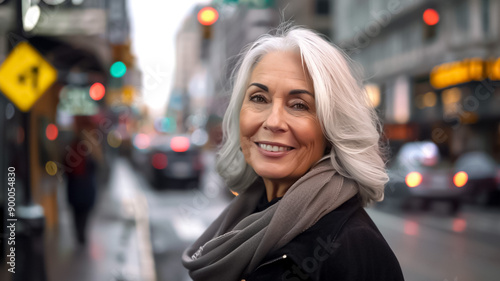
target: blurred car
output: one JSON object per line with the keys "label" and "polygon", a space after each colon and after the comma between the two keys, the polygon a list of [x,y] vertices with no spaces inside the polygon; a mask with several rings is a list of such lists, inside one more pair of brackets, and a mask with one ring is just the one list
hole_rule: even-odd
{"label": "blurred car", "polygon": [[468,180],[465,186],[467,190],[463,197],[464,201],[471,203],[474,203],[482,205],[491,205],[497,203],[499,190],[497,186],[500,175],[500,171],[499,167],[493,158],[489,155],[482,151],[474,151],[465,153],[459,157],[455,163],[454,168],[454,172],[465,172],[468,178]]}
{"label": "blurred car", "polygon": [[172,136],[166,135],[157,135],[152,137],[142,134],[137,134],[134,139],[134,149],[132,153],[132,159],[138,169],[142,171],[147,179],[151,182],[154,187],[198,187],[203,167],[201,159],[201,150],[199,146],[193,144],[188,136],[182,135],[176,135]]}
{"label": "blurred car", "polygon": [[430,141],[423,141],[419,142],[410,142],[403,145],[389,166],[388,173],[390,179],[385,189],[385,198],[399,201],[404,209],[412,207],[425,208],[429,206],[432,201],[445,201],[449,203],[451,212],[454,213],[459,210],[461,204],[460,197],[464,192],[464,186],[467,180],[462,173],[455,174],[452,170],[451,165],[446,161],[441,158],[437,145]]}

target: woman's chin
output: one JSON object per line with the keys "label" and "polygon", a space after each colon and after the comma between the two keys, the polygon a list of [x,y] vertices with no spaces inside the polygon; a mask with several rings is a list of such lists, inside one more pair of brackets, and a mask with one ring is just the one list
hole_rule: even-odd
{"label": "woman's chin", "polygon": [[254,169],[257,174],[258,175],[263,178],[265,179],[274,180],[278,180],[286,178],[288,175],[289,174],[284,171],[279,171],[273,168],[267,168],[261,167],[263,168]]}

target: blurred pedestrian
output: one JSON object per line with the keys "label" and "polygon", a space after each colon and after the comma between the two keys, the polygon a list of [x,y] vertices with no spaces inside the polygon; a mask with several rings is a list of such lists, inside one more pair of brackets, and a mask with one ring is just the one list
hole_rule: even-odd
{"label": "blurred pedestrian", "polygon": [[263,36],[247,49],[237,73],[231,99],[223,120],[224,139],[217,163],[218,171],[230,187],[239,194],[194,244],[184,251],[182,259],[193,280],[361,280],[404,280],[400,266],[393,252],[363,207],[372,202],[383,200],[384,186],[388,179],[379,143],[379,121],[359,80],[355,77],[347,57],[339,50],[314,32],[303,28],[279,27],[276,35]]}
{"label": "blurred pedestrian", "polygon": [[68,202],[72,209],[77,241],[82,245],[86,244],[86,236],[88,220],[95,204],[97,191],[97,182],[98,162],[101,156],[101,151],[98,143],[88,137],[84,132],[88,132],[88,127],[83,128],[77,125],[75,136],[72,142],[66,149],[67,153],[65,156],[65,164],[67,168],[67,196]]}

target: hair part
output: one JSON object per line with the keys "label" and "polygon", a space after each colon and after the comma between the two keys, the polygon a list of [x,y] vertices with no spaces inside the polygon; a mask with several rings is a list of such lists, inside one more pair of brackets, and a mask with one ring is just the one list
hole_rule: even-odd
{"label": "hair part", "polygon": [[303,66],[312,79],[318,118],[324,134],[331,147],[329,151],[333,167],[342,175],[357,182],[364,205],[383,200],[385,183],[389,182],[379,142],[381,125],[378,116],[373,108],[361,82],[352,68],[353,62],[344,52],[311,30],[284,24],[277,28],[275,35],[265,34],[245,49],[238,68],[233,72],[233,88],[228,106],[222,122],[223,134],[223,142],[217,158],[217,170],[232,190],[240,193],[253,183],[258,176],[246,162],[240,147],[240,139],[239,116],[248,83],[253,70],[262,57],[271,52],[295,51],[301,55]]}

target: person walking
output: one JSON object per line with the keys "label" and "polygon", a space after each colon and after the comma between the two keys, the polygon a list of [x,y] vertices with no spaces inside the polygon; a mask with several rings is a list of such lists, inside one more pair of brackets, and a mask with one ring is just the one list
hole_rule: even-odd
{"label": "person walking", "polygon": [[64,160],[67,168],[67,196],[68,202],[72,209],[77,240],[80,244],[85,245],[87,240],[86,236],[88,221],[96,201],[97,191],[97,179],[99,155],[99,146],[93,140],[89,140],[83,133],[84,129],[77,129],[73,140],[67,149],[67,153]]}

